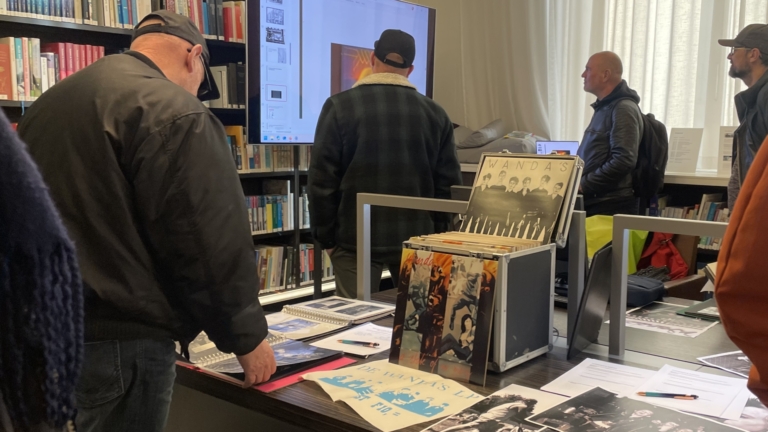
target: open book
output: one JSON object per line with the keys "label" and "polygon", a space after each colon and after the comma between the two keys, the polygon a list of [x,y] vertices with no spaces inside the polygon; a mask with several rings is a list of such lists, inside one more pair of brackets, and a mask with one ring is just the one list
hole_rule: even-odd
{"label": "open book", "polygon": [[285,337],[298,340],[306,339],[330,333],[352,325],[372,321],[392,313],[395,309],[394,305],[373,302],[369,302],[332,296],[327,298],[309,301],[297,304],[284,306],[282,312],[266,315],[270,332]]}
{"label": "open book", "polygon": [[[274,352],[277,365],[277,372],[271,376],[270,381],[290,375],[342,357],[343,352],[312,346],[300,341],[291,340],[274,334],[269,334],[267,338]],[[201,332],[189,346],[190,362],[200,367],[216,372],[227,374],[239,379],[244,380],[244,372],[235,355],[219,351],[205,333]]]}

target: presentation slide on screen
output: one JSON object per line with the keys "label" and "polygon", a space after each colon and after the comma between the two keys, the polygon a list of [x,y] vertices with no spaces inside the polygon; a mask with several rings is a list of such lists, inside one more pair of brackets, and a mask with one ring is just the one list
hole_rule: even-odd
{"label": "presentation slide on screen", "polygon": [[[414,70],[409,79],[422,94],[426,94],[428,78],[428,39],[431,31],[428,8],[395,0],[260,0],[258,27],[250,19],[256,15],[249,13],[248,34],[250,44],[258,43],[259,50],[249,49],[248,65],[260,64],[257,89],[254,83],[255,74],[249,72],[249,143],[312,143],[318,118],[323,105],[328,97],[351,88],[359,80],[371,74],[371,57],[375,42],[385,29],[400,29],[412,35],[417,43]],[[259,103],[259,109],[254,109],[253,103]],[[258,52],[258,59],[250,58]]]}

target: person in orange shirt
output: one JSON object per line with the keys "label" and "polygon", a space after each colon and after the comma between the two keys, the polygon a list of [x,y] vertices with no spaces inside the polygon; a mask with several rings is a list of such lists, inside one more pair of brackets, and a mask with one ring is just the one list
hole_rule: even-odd
{"label": "person in orange shirt", "polygon": [[715,288],[715,294],[722,323],[729,337],[749,358],[753,365],[750,372],[748,386],[764,405],[768,405],[768,312],[768,267],[765,260],[768,255],[768,232],[763,224],[768,210],[768,146],[762,145],[747,175],[732,212],[730,222],[719,255]]}

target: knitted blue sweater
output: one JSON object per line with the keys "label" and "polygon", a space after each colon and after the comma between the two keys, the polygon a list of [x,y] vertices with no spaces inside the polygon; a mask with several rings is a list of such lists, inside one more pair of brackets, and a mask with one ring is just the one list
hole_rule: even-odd
{"label": "knitted blue sweater", "polygon": [[40,423],[58,430],[75,417],[74,392],[82,361],[83,333],[82,286],[74,248],[39,172],[20,139],[0,109],[0,393],[15,430],[24,431]]}

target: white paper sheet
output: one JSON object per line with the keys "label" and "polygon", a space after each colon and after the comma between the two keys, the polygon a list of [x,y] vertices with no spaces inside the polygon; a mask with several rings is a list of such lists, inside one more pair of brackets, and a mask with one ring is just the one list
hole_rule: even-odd
{"label": "white paper sheet", "polygon": [[732,420],[741,418],[744,410],[752,394],[749,390],[745,387],[734,399],[732,403],[729,406],[724,412],[721,417],[725,419]]}
{"label": "white paper sheet", "polygon": [[[392,335],[392,328],[384,327],[371,323],[367,323],[343,332],[331,336],[313,343],[311,345],[328,349],[336,350],[340,350],[348,354],[367,356],[379,353],[388,350],[390,347]],[[380,344],[378,348],[373,348],[355,345],[339,343],[338,340],[350,340],[370,342],[375,342]]]}
{"label": "white paper sheet", "polygon": [[732,165],[733,139],[736,126],[721,126],[719,134],[718,160],[717,171],[718,176],[726,177],[730,177],[731,173]]}
{"label": "white paper sheet", "polygon": [[542,390],[571,397],[578,395],[594,387],[600,387],[616,393],[620,396],[624,396],[634,393],[637,388],[654,375],[656,371],[643,369],[591,359],[587,359],[555,380],[542,387]]}
{"label": "white paper sheet", "polygon": [[696,170],[703,132],[703,128],[672,128],[669,139],[669,155],[666,170],[667,173],[695,173]]}
{"label": "white paper sheet", "polygon": [[734,409],[729,409],[734,400],[746,387],[746,379],[725,377],[677,368],[665,364],[651,379],[641,385],[636,391],[688,394],[700,396],[695,400],[683,400],[667,398],[649,397],[644,397],[633,394],[629,395],[630,398],[656,405],[693,413],[736,420],[740,415],[733,417]]}

